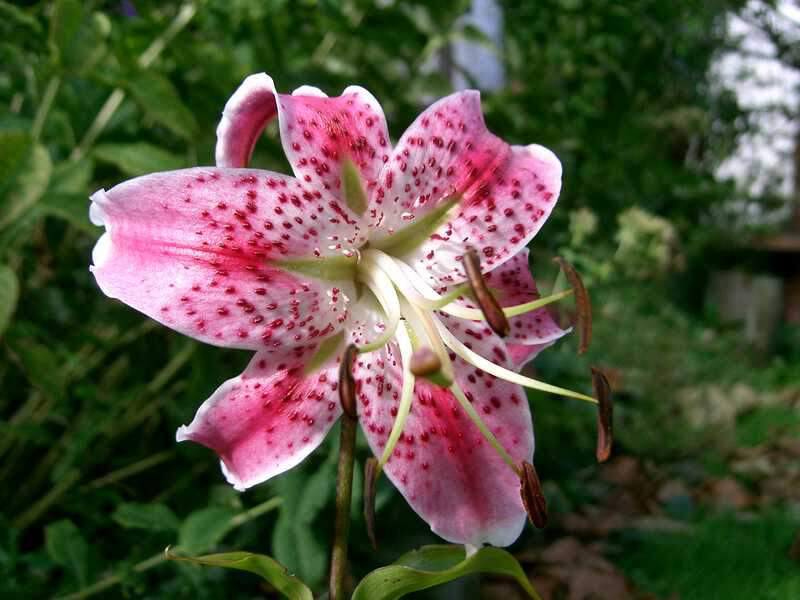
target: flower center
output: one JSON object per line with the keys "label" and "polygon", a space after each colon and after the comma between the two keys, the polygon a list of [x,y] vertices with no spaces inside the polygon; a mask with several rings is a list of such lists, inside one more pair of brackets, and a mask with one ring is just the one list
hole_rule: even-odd
{"label": "flower center", "polygon": [[[471,286],[464,284],[445,294],[440,294],[433,290],[416,271],[403,261],[375,248],[366,247],[361,249],[356,278],[370,289],[384,312],[386,326],[382,334],[370,343],[358,348],[359,353],[377,350],[394,339],[399,345],[403,366],[403,382],[400,403],[397,416],[379,464],[381,468],[390,457],[401,434],[410,409],[416,377],[424,377],[434,383],[450,390],[465,412],[489,443],[519,476],[520,469],[483,421],[455,379],[451,352],[468,363],[494,376],[526,387],[595,403],[595,398],[527,377],[493,362],[467,347],[448,330],[437,315],[437,311],[473,321],[484,321],[490,311],[470,308],[456,301],[471,294]],[[571,294],[570,290],[523,304],[501,309],[505,317],[518,316],[564,298]]]}

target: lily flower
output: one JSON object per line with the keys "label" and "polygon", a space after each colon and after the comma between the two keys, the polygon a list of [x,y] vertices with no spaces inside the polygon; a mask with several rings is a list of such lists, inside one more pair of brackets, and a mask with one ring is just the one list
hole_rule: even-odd
{"label": "lily flower", "polygon": [[[94,247],[92,271],[101,290],[173,329],[207,343],[256,352],[244,373],[223,383],[177,433],[178,441],[193,440],[217,452],[226,479],[241,491],[294,467],[317,447],[342,412],[337,381],[346,347],[356,346],[352,369],[358,418],[369,445],[392,482],[437,535],[456,544],[509,546],[520,534],[526,515],[519,490],[523,463],[532,461],[534,449],[532,418],[523,386],[592,401],[589,397],[519,375],[520,366],[565,334],[543,306],[565,295],[540,298],[528,266],[527,244],[545,223],[560,193],[562,169],[554,153],[539,145],[511,146],[491,133],[484,124],[478,91],[462,91],[445,97],[422,112],[393,148],[381,106],[369,92],[353,85],[334,98],[306,85],[287,95],[276,92],[272,79],[263,73],[249,76],[226,104],[217,132],[216,165],[145,175],[92,195],[91,220],[107,229]],[[275,116],[293,176],[246,168],[257,139]],[[487,325],[485,305],[470,291],[464,257],[472,250],[478,258],[478,276],[510,322],[505,340]]]}

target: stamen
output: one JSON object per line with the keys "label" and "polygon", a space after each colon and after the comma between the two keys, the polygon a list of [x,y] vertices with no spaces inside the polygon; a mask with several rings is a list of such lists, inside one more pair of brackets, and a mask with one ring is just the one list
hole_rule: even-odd
{"label": "stamen", "polygon": [[345,349],[339,369],[338,386],[340,402],[343,410],[347,416],[353,419],[357,419],[356,402],[356,389],[355,380],[352,373],[352,366],[354,358],[357,353],[357,347],[353,344],[349,344]]}
{"label": "stamen", "polygon": [[518,476],[522,476],[522,472],[520,468],[491,431],[486,425],[481,418],[458,384],[454,382],[450,389],[470,419],[479,430],[484,437],[498,454]]}
{"label": "stamen", "polygon": [[487,323],[493,331],[503,338],[510,334],[510,324],[498,302],[489,289],[481,272],[480,262],[476,251],[470,247],[463,256],[463,264],[475,299]]}
{"label": "stamen", "polygon": [[613,406],[611,390],[609,383],[603,371],[595,367],[591,367],[592,379],[594,393],[598,400],[598,408],[597,421],[598,425],[597,436],[596,458],[600,463],[604,462],[610,457],[613,441]]}
{"label": "stamen", "polygon": [[413,350],[409,336],[404,325],[397,328],[396,337],[400,351],[403,367],[403,377],[400,402],[393,426],[378,465],[378,473],[389,459],[402,433],[405,422],[410,411],[414,389],[415,377],[410,368],[411,359]]}
{"label": "stamen", "polygon": [[556,257],[552,260],[557,263],[566,277],[570,285],[575,292],[576,314],[576,326],[579,332],[579,343],[578,354],[582,354],[587,350],[591,340],[592,332],[592,316],[590,299],[587,291],[578,273],[568,261],[561,257]]}
{"label": "stamen", "polygon": [[585,401],[598,405],[598,400],[589,396],[530,378],[495,364],[468,348],[454,336],[441,322],[434,318],[440,334],[445,344],[462,359],[476,367],[498,378],[530,388]]}
{"label": "stamen", "polygon": [[529,519],[534,526],[540,529],[545,528],[547,521],[547,504],[541,488],[541,484],[537,473],[533,465],[529,462],[525,461],[523,465],[520,487],[521,498]]}
{"label": "stamen", "polygon": [[[470,286],[460,286],[455,290],[443,296],[438,294],[409,266],[401,261],[397,261],[398,266],[416,289],[427,298],[429,303],[437,303],[431,309],[438,310],[454,316],[474,321],[484,320],[484,314],[479,310],[446,303],[445,299],[450,299],[451,302],[464,295]],[[530,312],[566,298],[574,292],[571,288],[563,291],[522,304],[503,308],[504,314],[509,318]],[[438,298],[438,300],[431,300],[431,298]],[[426,306],[420,302],[420,306]]]}
{"label": "stamen", "polygon": [[381,348],[393,339],[400,323],[401,314],[399,300],[391,281],[381,269],[361,268],[359,272],[360,279],[367,285],[383,308],[387,319],[386,327],[380,336],[371,342],[358,347],[358,353],[367,353]]}

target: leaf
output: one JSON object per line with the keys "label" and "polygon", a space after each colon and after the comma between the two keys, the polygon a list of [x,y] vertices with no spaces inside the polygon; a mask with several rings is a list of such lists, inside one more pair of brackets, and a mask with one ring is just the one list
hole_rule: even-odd
{"label": "leaf", "polygon": [[24,371],[31,383],[51,398],[59,399],[63,396],[65,384],[64,376],[61,370],[62,363],[49,347],[34,341],[28,337],[9,336],[8,345],[20,362]]}
{"label": "leaf", "polygon": [[56,163],[53,167],[50,183],[47,194],[79,194],[87,196],[94,190],[89,188],[94,169],[94,161],[88,157],[84,157],[76,161],[72,160],[66,160]]}
{"label": "leaf", "polygon": [[52,171],[52,165],[48,151],[41,144],[35,144],[23,170],[12,187],[6,194],[4,198],[0,198],[0,229],[11,223],[33,206],[46,191]]}
{"label": "leaf", "polygon": [[1,338],[8,325],[15,310],[19,295],[19,283],[16,275],[14,271],[5,265],[0,265],[0,336]]}
{"label": "leaf", "polygon": [[50,42],[58,52],[62,55],[66,53],[71,45],[80,27],[84,17],[81,3],[77,0],[58,0],[54,6],[50,22]]}
{"label": "leaf", "polygon": [[216,506],[202,509],[191,513],[179,528],[178,546],[184,551],[191,554],[204,552],[215,546],[231,528],[231,519],[235,515],[235,511],[227,507]]}
{"label": "leaf", "polygon": [[88,569],[88,545],[82,536],[79,530],[72,521],[65,519],[47,526],[45,532],[45,547],[53,562],[64,568],[69,575],[74,578],[80,587],[84,587],[87,583]]}
{"label": "leaf", "polygon": [[541,600],[516,559],[507,551],[492,547],[484,547],[466,559],[464,547],[452,545],[437,545],[424,547],[403,556],[392,565],[380,568],[367,575],[359,584],[353,594],[352,600],[394,600],[402,597],[406,594],[446,583],[467,575],[478,573],[488,573],[513,577],[532,599]]}
{"label": "leaf", "polygon": [[16,130],[11,130],[7,131],[0,131],[0,148],[2,148],[2,152],[0,152],[0,189],[7,187],[11,182],[17,172],[24,163],[29,154],[31,147],[31,138],[27,132]]}
{"label": "leaf", "polygon": [[94,151],[94,155],[98,160],[115,165],[126,175],[137,176],[153,172],[179,169],[187,165],[183,158],[146,142],[127,144],[99,144]]}
{"label": "leaf", "polygon": [[151,531],[165,531],[178,530],[180,522],[170,508],[162,504],[123,503],[117,507],[111,518],[125,528],[143,529]]}
{"label": "leaf", "polygon": [[290,574],[284,566],[269,556],[247,552],[239,551],[234,552],[193,557],[180,557],[167,552],[167,559],[184,561],[201,565],[235,569],[251,572],[261,576],[279,591],[283,595],[291,600],[313,600],[311,590],[298,579]]}
{"label": "leaf", "polygon": [[135,74],[128,83],[128,88],[132,96],[145,112],[162,125],[174,133],[186,139],[192,139],[197,129],[197,123],[193,114],[183,102],[174,86],[167,78],[160,74],[148,71],[142,71]]}
{"label": "leaf", "polygon": [[99,229],[89,221],[88,214],[89,201],[85,194],[46,194],[35,207],[39,214],[45,216],[50,216],[65,220],[80,230],[95,236],[98,234]]}

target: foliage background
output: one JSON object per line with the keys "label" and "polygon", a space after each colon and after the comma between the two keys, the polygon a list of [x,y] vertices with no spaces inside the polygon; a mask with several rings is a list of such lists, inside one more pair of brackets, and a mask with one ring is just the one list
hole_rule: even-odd
{"label": "foliage background", "polygon": [[[98,231],[87,222],[88,194],[137,174],[212,162],[215,125],[226,99],[248,73],[267,70],[283,91],[309,82],[333,94],[354,82],[366,86],[382,101],[395,140],[427,101],[452,91],[443,70],[430,68],[456,39],[489,43],[460,19],[469,2],[330,0],[211,0],[184,5],[174,1],[0,3],[0,417],[0,596],[13,598],[80,597],[193,598],[252,597],[271,593],[249,576],[162,562],[160,552],[169,543],[186,552],[241,548],[273,554],[314,587],[323,587],[332,522],[335,435],[300,468],[241,495],[226,486],[213,456],[201,447],[174,444],[174,431],[221,382],[242,370],[247,354],[200,345],[166,330],[100,293],[87,269]],[[713,172],[742,131],[741,111],[731,96],[709,84],[708,67],[724,42],[723,16],[743,4],[737,0],[673,1],[542,0],[504,3],[506,40],[500,52],[509,85],[482,98],[490,129],[513,143],[539,142],[555,150],[565,165],[565,186],[559,208],[533,244],[537,276],[552,282],[548,258],[559,252],[581,267],[596,303],[595,345],[588,359],[574,357],[574,340],[544,354],[535,366],[543,378],[586,389],[589,361],[616,369],[623,383],[618,399],[618,451],[650,460],[690,482],[731,473],[725,457],[732,447],[765,443],[779,429],[800,436],[797,408],[770,406],[728,423],[689,423],[678,392],[707,385],[746,384],[758,393],[797,389],[798,333],[784,327],[776,354],[757,357],[703,305],[704,282],[731,234],[708,217],[735,196],[731,185],[714,179]],[[606,553],[639,588],[682,598],[799,597],[800,578],[785,554],[798,521],[797,498],[751,512],[747,525],[688,494],[669,516],[691,527],[695,560],[669,566],[687,539],[664,533],[624,530],[607,541]],[[593,462],[594,416],[591,410],[532,393],[537,429],[537,461],[556,515],[575,511],[605,494]],[[379,552],[369,549],[360,513],[358,472],[351,568],[356,579],[413,547],[437,541],[385,481],[378,494]],[[288,172],[274,130],[258,144],[253,165]],[[545,533],[528,531],[512,549],[523,555],[565,534],[557,523]],[[743,526],[750,532],[736,547],[747,546],[754,536],[769,540],[760,552],[731,557],[727,533]],[[462,582],[427,597],[475,597],[480,587]],[[92,138],[99,111],[112,92],[124,99]],[[160,39],[165,49],[148,65],[147,48]],[[743,582],[737,560],[748,557],[751,576]],[[197,10],[179,31],[168,32],[192,8]],[[751,492],[758,483],[739,478]],[[711,571],[719,585],[706,584]]]}

